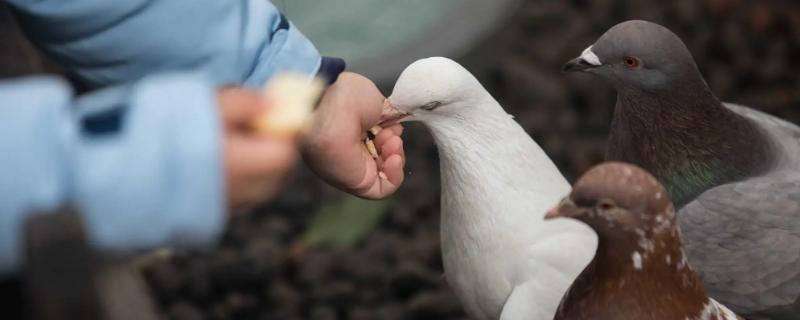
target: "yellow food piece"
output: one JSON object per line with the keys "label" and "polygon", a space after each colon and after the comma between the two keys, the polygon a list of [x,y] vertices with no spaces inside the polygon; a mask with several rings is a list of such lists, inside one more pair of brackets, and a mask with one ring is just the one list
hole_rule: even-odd
{"label": "yellow food piece", "polygon": [[264,89],[265,100],[269,105],[266,112],[254,119],[251,125],[256,132],[272,136],[283,136],[290,137],[296,135],[305,127],[317,101],[324,88],[322,80],[318,78],[310,78],[306,75],[295,73],[283,73],[272,78]]}
{"label": "yellow food piece", "polygon": [[366,146],[368,151],[373,158],[376,159],[379,157],[376,147],[373,140],[369,138],[366,138],[365,143]]}
{"label": "yellow food piece", "polygon": [[371,128],[370,127],[370,132],[375,136],[376,136],[384,129],[381,127],[382,126],[376,125]]}

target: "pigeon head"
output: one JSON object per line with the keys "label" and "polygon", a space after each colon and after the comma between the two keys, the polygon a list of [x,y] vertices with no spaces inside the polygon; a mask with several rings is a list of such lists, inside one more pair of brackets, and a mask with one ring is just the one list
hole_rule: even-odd
{"label": "pigeon head", "polygon": [[566,63],[562,69],[566,72],[581,71],[597,75],[614,85],[618,91],[663,92],[674,88],[676,84],[695,84],[699,81],[705,84],[687,47],[673,32],[658,24],[639,20],[633,20],[620,23],[610,29],[593,44],[584,50],[580,56]]}
{"label": "pigeon head", "polygon": [[451,59],[440,57],[432,57],[415,61],[406,68],[400,75],[389,98],[385,101],[381,125],[386,126],[395,122],[408,121],[417,121],[428,122],[455,116],[464,116],[467,112],[480,108],[485,104],[473,103],[477,99],[484,98],[488,95],[474,76],[459,64]]}
{"label": "pigeon head", "polygon": [[581,177],[575,184],[571,193],[555,208],[546,214],[545,219],[550,219],[560,217],[567,217],[576,219],[586,223],[601,235],[613,236],[619,234],[621,230],[627,232],[640,232],[644,230],[667,230],[666,226],[670,226],[674,219],[674,211],[668,194],[652,175],[637,166],[616,162],[609,162],[594,167]]}

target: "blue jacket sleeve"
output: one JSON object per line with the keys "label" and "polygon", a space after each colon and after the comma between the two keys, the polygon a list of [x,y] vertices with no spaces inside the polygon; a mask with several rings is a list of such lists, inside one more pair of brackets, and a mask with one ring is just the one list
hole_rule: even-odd
{"label": "blue jacket sleeve", "polygon": [[0,163],[0,274],[5,274],[20,265],[20,231],[23,225],[25,214],[35,210],[44,210],[56,207],[66,201],[67,193],[69,150],[72,128],[68,120],[68,111],[63,107],[69,103],[70,93],[62,82],[44,78],[32,78],[14,82],[0,81],[0,153],[3,159]]}
{"label": "blue jacket sleeve", "polygon": [[115,251],[147,249],[159,245],[198,246],[214,241],[224,226],[224,190],[216,99],[212,85],[203,77],[195,75],[171,75],[145,78],[135,84],[112,87],[72,100],[70,90],[59,80],[42,77],[0,82],[0,152],[3,156],[0,169],[0,274],[12,271],[20,266],[21,227],[26,215],[35,210],[47,210],[66,203],[75,205],[84,216],[91,242],[98,248]]}
{"label": "blue jacket sleeve", "polygon": [[83,85],[90,89],[108,85],[129,82],[155,72],[188,70],[205,72],[218,85],[231,83],[260,86],[276,72],[290,70],[313,75],[320,69],[321,60],[316,48],[267,0],[167,0],[75,0],[71,1],[53,0],[4,0],[12,5],[20,22],[30,38],[53,57]]}

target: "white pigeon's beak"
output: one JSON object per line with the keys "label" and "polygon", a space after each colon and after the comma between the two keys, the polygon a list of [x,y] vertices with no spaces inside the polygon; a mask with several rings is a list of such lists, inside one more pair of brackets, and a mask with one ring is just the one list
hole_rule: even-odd
{"label": "white pigeon's beak", "polygon": [[569,61],[563,66],[562,71],[565,72],[570,72],[581,71],[592,68],[602,66],[601,62],[597,55],[592,51],[592,46],[590,46],[584,50],[580,56],[574,59]]}
{"label": "white pigeon's beak", "polygon": [[410,113],[404,112],[398,109],[398,108],[391,104],[390,100],[387,97],[384,102],[380,119],[379,126],[384,127],[388,127],[404,121],[407,117],[411,115]]}

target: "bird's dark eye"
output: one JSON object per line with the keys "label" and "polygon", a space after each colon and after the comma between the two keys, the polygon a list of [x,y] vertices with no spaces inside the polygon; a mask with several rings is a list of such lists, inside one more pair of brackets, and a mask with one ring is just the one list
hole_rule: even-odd
{"label": "bird's dark eye", "polygon": [[640,61],[638,58],[630,56],[625,56],[627,57],[624,57],[623,61],[625,65],[626,66],[630,68],[635,68],[639,67],[640,63]]}
{"label": "bird's dark eye", "polygon": [[612,200],[602,199],[604,200],[600,200],[597,204],[597,207],[603,210],[609,210],[615,207],[615,205]]}
{"label": "bird's dark eye", "polygon": [[430,111],[435,109],[441,105],[441,102],[437,101],[433,101],[422,106],[420,107],[425,110]]}

